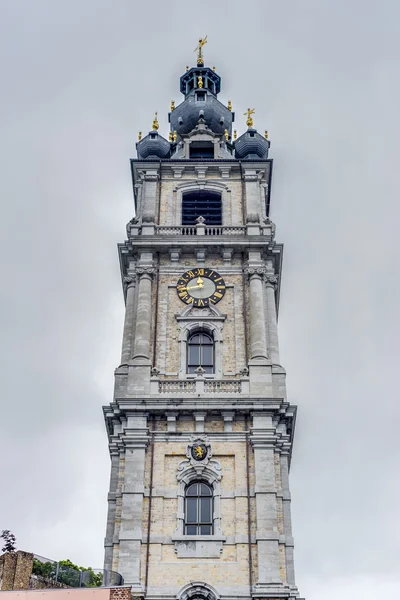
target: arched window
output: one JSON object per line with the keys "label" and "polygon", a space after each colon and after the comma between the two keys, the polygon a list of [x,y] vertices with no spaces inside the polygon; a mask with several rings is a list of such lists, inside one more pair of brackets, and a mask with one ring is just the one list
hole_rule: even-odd
{"label": "arched window", "polygon": [[195,373],[196,369],[200,366],[204,369],[206,373],[214,373],[214,341],[211,334],[202,332],[195,332],[188,337],[187,348],[187,373]]}
{"label": "arched window", "polygon": [[184,531],[186,535],[212,535],[213,531],[213,492],[211,487],[205,483],[200,481],[191,484],[186,488],[185,495],[185,508]]}
{"label": "arched window", "polygon": [[196,219],[201,216],[205,219],[205,224],[211,226],[222,225],[222,206],[221,195],[217,192],[205,190],[199,190],[197,191],[184,193],[182,199],[182,225],[196,225]]}

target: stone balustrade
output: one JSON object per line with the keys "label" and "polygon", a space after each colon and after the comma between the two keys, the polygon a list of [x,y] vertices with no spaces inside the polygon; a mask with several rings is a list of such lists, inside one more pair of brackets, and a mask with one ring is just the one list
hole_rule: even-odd
{"label": "stone balustrade", "polygon": [[178,380],[160,379],[152,378],[151,383],[151,394],[236,394],[249,393],[249,379],[244,379],[222,380],[198,378],[191,380]]}

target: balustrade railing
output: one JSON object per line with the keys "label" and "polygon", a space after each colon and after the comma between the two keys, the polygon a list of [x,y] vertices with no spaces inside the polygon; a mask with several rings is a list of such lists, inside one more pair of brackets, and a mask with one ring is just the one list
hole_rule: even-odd
{"label": "balustrade railing", "polygon": [[205,393],[241,393],[242,389],[241,380],[206,380],[204,383],[204,389]]}
{"label": "balustrade railing", "polygon": [[195,393],[195,381],[177,380],[158,380],[158,393],[162,394],[163,393]]}
{"label": "balustrade railing", "polygon": [[158,394],[232,394],[248,393],[249,389],[249,384],[248,379],[240,380],[209,380],[202,378],[197,378],[193,380],[181,380],[153,379],[151,383],[151,393]]}
{"label": "balustrade railing", "polygon": [[242,226],[206,226],[202,225],[200,226],[156,226],[155,231],[156,235],[166,235],[170,236],[179,235],[205,235],[209,236],[230,235],[242,235],[246,233],[246,228]]}

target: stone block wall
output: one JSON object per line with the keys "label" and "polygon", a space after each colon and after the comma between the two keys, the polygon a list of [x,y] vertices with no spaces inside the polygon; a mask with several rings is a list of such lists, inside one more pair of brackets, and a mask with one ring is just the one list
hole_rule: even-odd
{"label": "stone block wall", "polygon": [[25,590],[29,588],[29,582],[32,571],[33,561],[33,555],[34,554],[22,551],[18,551],[14,553],[6,553],[0,557],[0,590]]}

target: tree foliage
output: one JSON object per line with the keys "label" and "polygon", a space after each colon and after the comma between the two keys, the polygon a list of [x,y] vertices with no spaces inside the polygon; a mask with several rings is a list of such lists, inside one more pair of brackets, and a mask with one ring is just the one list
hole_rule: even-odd
{"label": "tree foliage", "polygon": [[0,533],[0,538],[3,538],[4,542],[4,546],[2,548],[2,552],[10,552],[12,553],[16,551],[16,538],[14,534],[12,534],[10,530],[2,530],[1,535]]}
{"label": "tree foliage", "polygon": [[67,586],[74,587],[98,587],[102,585],[103,577],[102,572],[96,574],[91,567],[86,568],[75,564],[69,559],[59,561],[57,573],[57,562],[42,562],[37,559],[34,559],[32,572],[47,579],[54,579]]}

